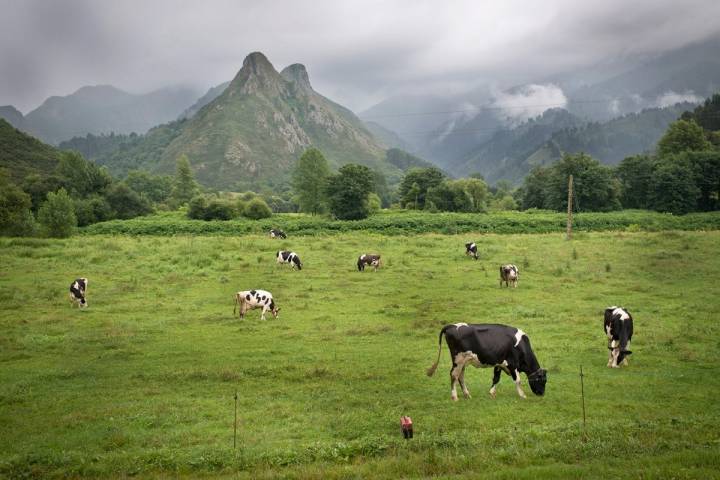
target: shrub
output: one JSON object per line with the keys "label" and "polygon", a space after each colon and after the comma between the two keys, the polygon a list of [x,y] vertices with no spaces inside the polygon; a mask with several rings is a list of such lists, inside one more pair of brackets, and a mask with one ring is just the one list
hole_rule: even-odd
{"label": "shrub", "polygon": [[77,220],[77,224],[81,227],[111,219],[113,214],[111,206],[105,198],[96,195],[83,199],[73,199],[74,209]]}
{"label": "shrub", "polygon": [[109,204],[114,212],[114,216],[121,219],[128,219],[148,214],[152,212],[152,208],[148,200],[137,193],[124,183],[116,183],[108,191],[106,197]]}
{"label": "shrub", "polygon": [[265,201],[258,197],[256,197],[249,201],[244,209],[243,216],[256,220],[272,217],[272,212],[270,208]]}
{"label": "shrub", "polygon": [[75,215],[73,202],[63,187],[56,193],[51,192],[47,194],[47,200],[40,207],[38,214],[38,219],[44,234],[51,237],[64,238],[71,236],[77,226],[77,219]]}
{"label": "shrub", "polygon": [[19,188],[5,179],[0,171],[0,235],[17,236],[30,236],[35,233],[36,227],[34,218],[30,210],[32,204],[30,195],[24,192]]}

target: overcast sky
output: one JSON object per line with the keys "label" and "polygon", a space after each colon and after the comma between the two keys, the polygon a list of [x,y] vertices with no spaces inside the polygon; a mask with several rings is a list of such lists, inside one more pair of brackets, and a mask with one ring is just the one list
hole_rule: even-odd
{"label": "overcast sky", "polygon": [[708,38],[720,32],[720,0],[604,0],[596,3],[573,0],[420,1],[330,0],[245,1],[237,0],[0,0],[0,105],[12,104],[26,113],[51,95],[68,95],[83,85],[110,84],[137,94],[170,85],[189,85],[203,91],[234,76],[248,52],[263,51],[278,70],[294,62],[306,64],[315,90],[357,111],[389,96],[404,93],[460,92],[482,84],[505,84],[531,81],[556,72],[636,54],[654,54]]}

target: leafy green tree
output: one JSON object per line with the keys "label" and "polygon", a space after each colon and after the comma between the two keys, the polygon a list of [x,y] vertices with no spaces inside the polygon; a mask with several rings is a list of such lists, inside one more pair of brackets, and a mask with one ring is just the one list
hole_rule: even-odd
{"label": "leafy green tree", "polygon": [[264,218],[268,218],[272,216],[272,211],[265,201],[261,197],[256,197],[249,201],[245,207],[243,214],[245,217],[257,220]]}
{"label": "leafy green tree", "polygon": [[650,204],[652,208],[658,211],[679,214],[684,214],[695,210],[701,193],[695,182],[695,171],[692,164],[686,156],[677,155],[661,158],[651,180]]}
{"label": "leafy green tree", "polygon": [[47,193],[56,191],[63,186],[63,182],[61,178],[56,175],[45,176],[41,176],[37,174],[29,174],[23,181],[21,186],[23,190],[30,195],[32,203],[32,211],[37,212],[40,206],[47,199]]}
{"label": "leafy green tree", "polygon": [[469,195],[472,204],[470,211],[478,212],[482,212],[486,210],[487,205],[486,205],[488,197],[488,187],[485,181],[479,178],[471,177],[472,178],[459,179],[454,182],[463,189]]}
{"label": "leafy green tree", "polygon": [[[402,204],[405,205],[412,203],[416,209],[421,209],[425,207],[425,200],[428,189],[439,186],[446,176],[440,169],[433,167],[428,168],[413,168],[407,171],[399,187],[398,192]],[[413,186],[417,184],[417,192],[415,192]]]}
{"label": "leafy green tree", "polygon": [[392,201],[392,195],[385,176],[382,172],[378,170],[373,170],[374,180],[374,190],[381,202],[381,208],[388,208]]}
{"label": "leafy green tree", "polygon": [[152,175],[145,171],[141,170],[131,170],[124,181],[130,188],[141,195],[145,196],[149,200],[154,203],[161,203],[166,201],[170,196],[173,186],[173,178],[165,175]]}
{"label": "leafy green tree", "polygon": [[547,208],[548,186],[551,172],[549,168],[544,168],[539,166],[532,169],[529,174],[525,177],[524,183],[522,189],[522,195],[521,208],[524,210],[531,208],[535,208],[540,209]]}
{"label": "leafy green tree", "polygon": [[663,156],[681,153],[687,151],[700,151],[712,149],[711,143],[705,137],[704,129],[696,123],[694,119],[686,120],[681,119],[674,122],[670,125],[661,139],[658,144],[658,155]]}
{"label": "leafy green tree", "polygon": [[128,219],[148,214],[152,212],[152,208],[148,200],[138,194],[123,182],[114,184],[108,191],[106,197],[109,204],[113,211],[116,218],[123,219]]}
{"label": "leafy green tree", "polygon": [[371,192],[368,196],[367,203],[368,201],[368,207],[370,214],[374,214],[381,210],[382,206],[382,202],[380,197],[376,192]]}
{"label": "leafy green tree", "polygon": [[709,211],[720,210],[720,151],[691,152],[687,152],[683,155],[693,166],[695,173],[695,184],[699,188],[700,192],[696,209],[702,211]]}
{"label": "leafy green tree", "polygon": [[648,155],[635,155],[624,159],[616,168],[615,173],[621,184],[621,202],[624,208],[647,209],[650,204],[650,186],[656,165],[656,160],[652,157]]}
{"label": "leafy green tree", "polygon": [[29,236],[33,235],[36,229],[35,221],[31,211],[31,197],[16,185],[10,182],[4,171],[0,169],[0,235],[11,236]]}
{"label": "leafy green tree", "polygon": [[338,173],[327,178],[325,193],[330,211],[335,217],[345,220],[355,220],[366,218],[369,214],[368,195],[373,191],[374,183],[373,172],[365,166],[354,164],[347,164],[340,168]]}
{"label": "leafy green tree", "polygon": [[113,217],[113,212],[106,198],[96,194],[86,198],[73,198],[74,209],[77,219],[77,223],[79,227],[86,226],[95,223],[108,220]]}
{"label": "leafy green tree", "polygon": [[176,162],[176,172],[170,197],[172,203],[176,206],[180,206],[189,202],[195,195],[199,193],[199,187],[193,176],[189,161],[186,155],[181,155]]}
{"label": "leafy green tree", "polygon": [[437,210],[444,211],[466,212],[473,210],[473,200],[466,190],[464,189],[462,184],[456,181],[446,180],[437,185],[427,190],[426,202],[432,203]]}
{"label": "leafy green tree", "polygon": [[76,197],[85,197],[94,193],[102,193],[112,184],[113,179],[104,167],[98,167],[95,163],[85,160],[79,153],[72,151],[65,151],[60,154],[60,159],[58,165],[55,170],[54,174],[61,179],[62,184],[71,196]]}
{"label": "leafy green tree", "polygon": [[74,212],[74,206],[72,200],[65,189],[61,188],[57,193],[49,192],[47,195],[47,200],[40,206],[38,214],[38,220],[44,232],[47,236],[59,238],[65,238],[71,236],[77,226],[77,219]]}
{"label": "leafy green tree", "polygon": [[604,211],[617,210],[621,208],[620,197],[620,185],[611,168],[602,165],[596,160],[584,153],[573,154],[565,154],[560,161],[551,166],[545,201],[548,208],[560,211],[567,209],[568,182],[569,175],[573,174],[573,183],[574,201],[573,210],[581,209],[587,211]]}
{"label": "leafy green tree", "polygon": [[[418,199],[421,192],[420,186],[415,181],[409,188],[406,193],[404,197],[412,199],[412,208],[417,210],[418,206]],[[409,206],[409,202],[405,204],[406,208]]]}
{"label": "leafy green tree", "polygon": [[315,148],[308,148],[299,159],[295,168],[292,174],[292,186],[296,199],[301,211],[313,214],[323,213],[324,203],[324,195],[323,191],[326,179],[330,175],[330,171],[327,161],[321,152]]}

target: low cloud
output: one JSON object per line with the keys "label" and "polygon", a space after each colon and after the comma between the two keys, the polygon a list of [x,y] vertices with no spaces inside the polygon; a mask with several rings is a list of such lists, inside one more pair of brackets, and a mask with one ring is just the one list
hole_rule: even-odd
{"label": "low cloud", "polygon": [[693,91],[689,90],[683,93],[678,93],[670,90],[657,97],[655,104],[658,107],[663,108],[684,102],[695,103],[700,103],[703,99],[702,97],[695,95]]}
{"label": "low cloud", "polygon": [[529,84],[509,91],[495,93],[495,98],[489,107],[496,110],[498,118],[508,126],[513,127],[529,119],[540,115],[545,111],[551,108],[563,108],[567,106],[568,100],[561,88],[554,84]]}

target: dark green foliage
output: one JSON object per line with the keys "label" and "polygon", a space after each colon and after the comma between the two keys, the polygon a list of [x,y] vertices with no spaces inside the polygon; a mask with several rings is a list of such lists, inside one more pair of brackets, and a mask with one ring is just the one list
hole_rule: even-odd
{"label": "dark green foliage", "polygon": [[460,183],[455,181],[445,180],[435,187],[428,189],[426,199],[426,206],[431,204],[433,208],[440,211],[463,212],[467,212],[473,210],[473,200]]}
{"label": "dark green foliage", "polygon": [[36,174],[31,174],[23,180],[21,185],[23,190],[31,196],[32,204],[32,209],[35,213],[39,208],[40,204],[44,202],[47,197],[47,193],[56,191],[64,185],[63,180],[55,175],[48,176]]}
{"label": "dark green foliage", "polygon": [[651,181],[650,203],[653,209],[663,212],[668,212],[676,214],[682,214],[694,211],[701,193],[695,182],[695,172],[692,164],[686,156],[682,155],[664,157],[659,160]]}
{"label": "dark green foliage", "polygon": [[147,200],[129,187],[123,182],[114,184],[110,187],[106,195],[106,199],[112,210],[116,218],[123,219],[128,219],[148,214],[152,212],[152,207]]}
{"label": "dark green foliage", "polygon": [[95,164],[84,159],[79,153],[71,151],[61,153],[59,163],[54,173],[62,181],[63,185],[70,195],[76,197],[83,197],[95,193],[102,193],[113,182],[112,178],[106,169],[99,167]]}
{"label": "dark green foliage", "polygon": [[176,172],[170,197],[173,204],[179,206],[186,204],[199,192],[199,187],[194,178],[187,156],[181,155],[176,162]]}
{"label": "dark green foliage", "polygon": [[94,195],[86,198],[77,198],[73,199],[74,210],[77,218],[78,227],[83,227],[95,223],[109,220],[113,218],[113,211],[106,198],[98,195]]}
{"label": "dark green foliage", "polygon": [[697,210],[704,211],[720,210],[720,149],[715,151],[695,152],[688,152],[684,154],[693,166],[695,173],[695,182],[700,191],[700,195],[698,199]]}
{"label": "dark green foliage", "polygon": [[173,177],[162,175],[152,175],[145,171],[131,170],[124,181],[131,189],[144,196],[150,201],[154,203],[163,203],[169,198],[173,185]]}
{"label": "dark green foliage", "polygon": [[684,112],[681,118],[684,120],[689,121],[693,120],[707,132],[716,132],[720,131],[720,93],[716,93],[712,97],[705,100],[704,104],[697,107],[691,112]]}
{"label": "dark green foliage", "polygon": [[56,193],[51,192],[47,194],[47,200],[40,207],[38,213],[38,220],[42,228],[44,234],[50,237],[63,238],[71,236],[77,226],[77,219],[75,215],[73,202],[65,189],[62,188]]}
{"label": "dark green foliage", "polygon": [[15,185],[10,182],[4,170],[0,169],[0,235],[7,236],[30,236],[34,234],[35,230],[35,223],[34,218],[30,210],[31,206],[31,200],[30,196]]}
{"label": "dark green foliage", "polygon": [[245,207],[244,212],[243,210],[242,215],[246,217],[254,220],[258,220],[271,217],[272,215],[272,211],[265,201],[261,197],[256,197],[249,201]]}
{"label": "dark green foliage", "polygon": [[372,171],[366,166],[354,164],[347,164],[340,168],[338,173],[328,177],[325,192],[330,213],[337,218],[343,220],[357,220],[365,218],[369,215],[368,194],[372,192],[374,187],[374,176]]}
{"label": "dark green foliage", "polygon": [[537,169],[528,178],[524,187],[525,198],[523,202],[523,208],[547,208],[559,211],[567,210],[568,184],[568,177],[573,174],[574,196],[573,211],[605,211],[621,209],[619,182],[614,176],[611,168],[604,166],[589,156],[583,153],[572,155],[566,154],[559,162],[545,169]]}
{"label": "dark green foliage", "polygon": [[54,170],[58,163],[61,151],[51,146],[45,144],[33,137],[18,130],[0,117],[0,168],[4,168],[12,181],[19,185],[30,175],[36,174],[42,177],[48,176]]}
{"label": "dark green foliage", "polygon": [[205,220],[229,220],[237,216],[237,212],[235,206],[230,201],[214,198],[208,202],[205,212]]}
{"label": "dark green foliage", "polygon": [[[292,213],[298,211],[299,207],[292,199],[281,196],[275,195],[271,195],[266,198],[266,202],[273,212],[274,213]],[[239,211],[243,211],[245,206],[244,203]]]}
{"label": "dark green foliage", "polygon": [[292,186],[296,200],[302,212],[314,214],[322,213],[324,209],[324,187],[326,179],[330,174],[330,170],[327,161],[321,152],[315,148],[308,148],[298,160],[292,175]]}
{"label": "dark green foliage", "polygon": [[444,180],[445,176],[441,170],[435,167],[427,168],[412,168],[407,172],[400,185],[398,191],[401,203],[405,206],[410,206],[416,209],[423,209],[425,206],[426,196],[429,189],[438,186]]}
{"label": "dark green foliage", "polygon": [[625,158],[618,166],[615,173],[621,184],[621,202],[624,208],[647,209],[650,204],[650,200],[649,196],[652,178],[656,162],[654,158],[648,155],[638,155]]}
{"label": "dark green foliage", "polygon": [[658,143],[658,154],[661,156],[670,155],[690,151],[701,151],[710,149],[712,146],[709,141],[705,138],[705,134],[701,126],[697,124],[694,120],[681,120],[672,123]]}

